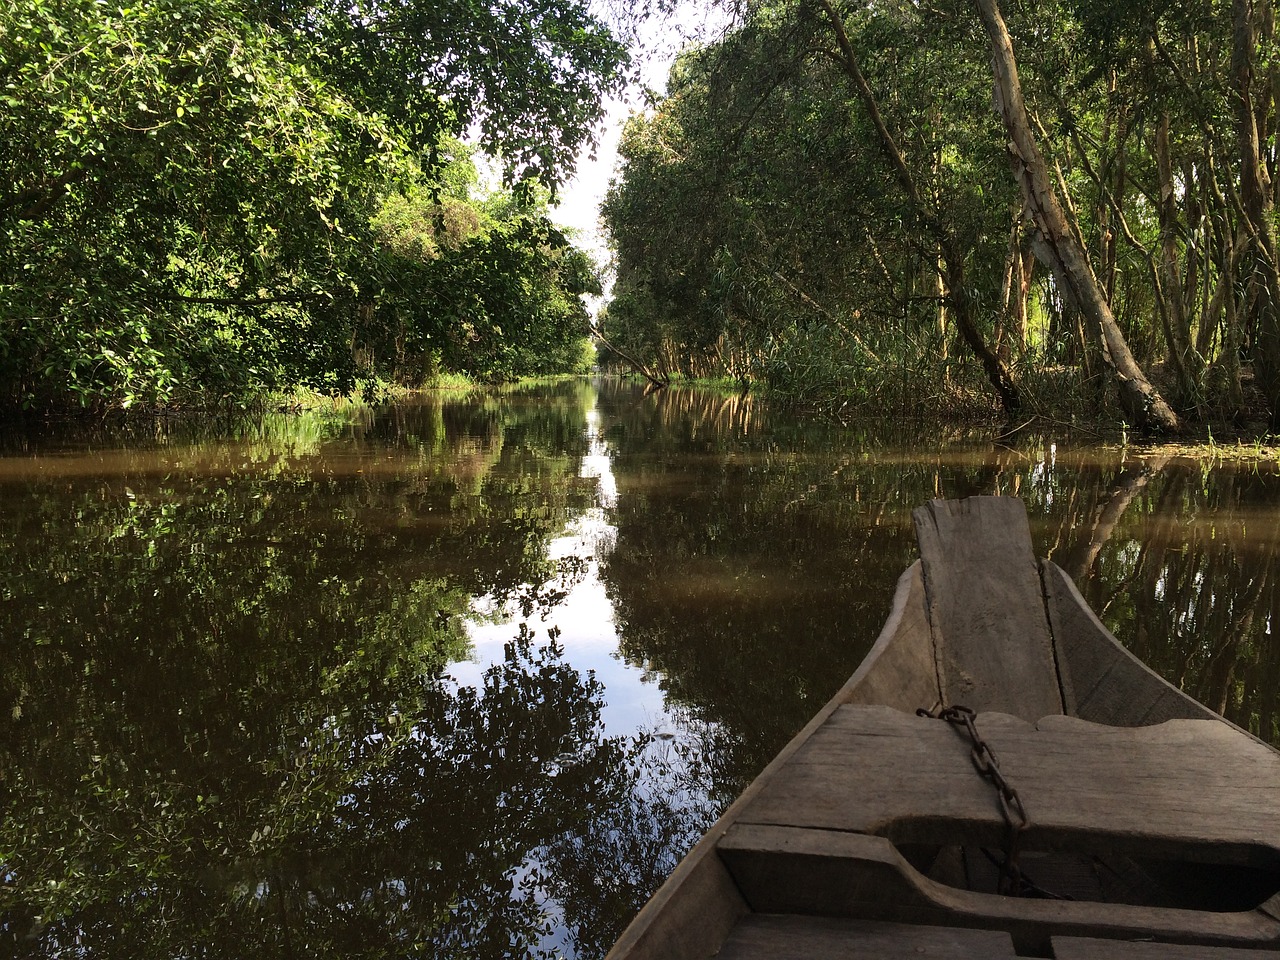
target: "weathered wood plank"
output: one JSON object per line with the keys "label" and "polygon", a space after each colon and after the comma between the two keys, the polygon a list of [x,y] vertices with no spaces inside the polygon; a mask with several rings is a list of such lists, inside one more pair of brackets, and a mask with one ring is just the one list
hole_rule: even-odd
{"label": "weathered wood plank", "polygon": [[748,909],[716,850],[716,844],[763,787],[785,770],[792,756],[841,704],[857,698],[859,688],[874,689],[918,692],[927,699],[936,701],[937,689],[930,670],[919,688],[908,678],[906,661],[918,660],[922,646],[928,653],[928,636],[923,631],[923,589],[918,561],[899,578],[891,612],[873,648],[856,673],[776,757],[695,846],[635,918],[609,952],[605,960],[669,960],[673,957],[699,960],[713,956],[732,927]]}
{"label": "weathered wood plank", "polygon": [[[1020,795],[1032,822],[1024,835],[1024,847],[1209,862],[1280,869],[1280,754],[1227,725],[1216,721],[1176,720],[1152,727],[1111,728],[1064,716],[1048,716],[1035,726],[1003,714],[981,714],[976,726],[998,757],[1003,773]],[[993,788],[971,765],[968,742],[953,725],[876,706],[841,706],[795,753],[786,769],[762,789],[738,817],[738,821],[877,834],[899,842],[1003,844],[1005,827]]]}
{"label": "weathered wood plank", "polygon": [[1135,726],[1161,723],[1170,719],[1214,719],[1217,715],[1169,684],[1121,645],[1094,614],[1064,571],[1052,562],[1042,561],[1041,572],[1047,609],[1064,690],[1067,696],[1066,713],[1099,723],[1117,726]]}
{"label": "weathered wood plank", "polygon": [[[1007,898],[960,890],[920,875],[891,842],[953,843],[958,837],[999,847],[1005,835],[992,788],[972,770],[967,745],[951,728],[937,724],[922,746],[904,736],[864,730],[848,740],[846,704],[886,704],[907,711],[942,701],[1008,711],[1028,720],[1078,709],[1086,718],[1127,725],[1202,713],[1118,646],[1053,565],[1035,566],[1024,509],[1016,502],[981,499],[923,507],[916,517],[923,558],[900,578],[892,612],[873,650],[858,671],[703,838],[610,952],[610,960],[691,960],[710,957],[739,930],[754,929],[748,910],[814,912],[884,921],[1005,930],[1024,956],[1050,956],[1050,934],[1118,941],[1149,936],[1175,942],[1280,948],[1280,897],[1256,910],[1225,912]],[[1027,844],[1160,855],[1174,857],[1276,865],[1276,825],[1258,794],[1278,795],[1273,753],[1265,758],[1236,748],[1249,737],[1218,720],[1215,725],[1238,738],[1219,742],[1186,728],[1157,727],[1156,745],[1095,738],[1088,751],[1051,747],[1054,741],[1080,741],[1080,729],[992,714],[978,718],[1014,784],[1027,798],[1033,825]],[[853,822],[870,823],[887,837],[848,832]],[[1175,753],[1183,771],[1170,783],[1167,766]],[[1223,810],[1223,797],[1242,810],[1230,831],[1234,814]],[[1254,794],[1237,795],[1238,782],[1254,784]],[[1148,757],[1134,764],[1134,749]]]}
{"label": "weathered wood plank", "polygon": [[718,960],[909,960],[1000,960],[1016,957],[1011,938],[1004,932],[868,921],[799,916],[753,915],[743,919],[735,928],[718,956]]}
{"label": "weathered wood plank", "polygon": [[1025,509],[1020,501],[1011,498],[977,497],[959,501],[933,500],[914,511],[938,675],[945,704],[962,704],[980,711],[999,711],[1031,720],[1064,710],[1037,564],[1033,551]]}
{"label": "weathered wood plank", "polygon": [[1275,951],[1242,948],[1160,943],[1145,941],[1124,941],[1090,938],[1052,937],[1055,960],[1265,960],[1278,956]]}
{"label": "weathered wood plank", "polygon": [[912,703],[932,708],[940,699],[932,644],[925,607],[922,564],[917,560],[899,579],[893,612],[874,648],[851,678],[846,688],[845,702],[890,705]]}
{"label": "weathered wood plank", "polygon": [[792,913],[1008,931],[1022,956],[1047,956],[1050,935],[1121,938],[1152,936],[1166,940],[1215,944],[1280,947],[1280,921],[1261,910],[1220,913],[1102,903],[1030,899],[979,894],[934,882],[913,869],[888,839],[855,833],[777,826],[738,824],[725,833],[718,848],[751,908],[758,913]]}
{"label": "weathered wood plank", "polygon": [[673,957],[705,959],[714,956],[735,924],[748,913],[748,908],[728,870],[713,849],[718,831],[703,837],[627,928],[608,954],[609,958],[624,957],[630,960],[660,960]]}

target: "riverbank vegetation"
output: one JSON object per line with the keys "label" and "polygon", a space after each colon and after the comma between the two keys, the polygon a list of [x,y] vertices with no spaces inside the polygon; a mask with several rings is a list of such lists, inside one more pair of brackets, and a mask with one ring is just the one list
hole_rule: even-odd
{"label": "riverbank vegetation", "polygon": [[611,344],[658,380],[678,371],[701,376],[727,375],[812,402],[881,408],[897,396],[940,408],[977,405],[1016,414],[1108,409],[1144,431],[1175,432],[1189,421],[1263,419],[1280,426],[1280,277],[1274,212],[1276,173],[1275,21],[1268,2],[1183,0],[1160,6],[1081,2],[998,6],[995,1],[863,5],[832,0],[769,0],[756,4],[721,40],[686,54],[671,71],[668,91],[629,121],[621,147],[622,166],[604,207],[617,258],[618,284],[600,327]]}
{"label": "riverbank vegetation", "polygon": [[[85,0],[0,0],[0,317],[0,410],[201,404],[298,386],[340,395],[371,379],[412,385],[443,371],[489,380],[572,369],[581,364],[588,322],[580,294],[599,288],[594,266],[548,218],[549,192],[565,179],[601,113],[601,98],[621,82],[626,50],[579,0],[378,0],[348,5],[309,0],[152,0],[132,7]],[[463,135],[493,157],[503,184],[484,187]]]}

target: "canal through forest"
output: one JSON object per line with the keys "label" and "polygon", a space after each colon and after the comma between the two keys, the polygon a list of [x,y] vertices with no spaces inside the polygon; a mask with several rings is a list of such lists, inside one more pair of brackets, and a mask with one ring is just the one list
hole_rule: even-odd
{"label": "canal through forest", "polygon": [[1010,493],[1026,500],[1037,550],[1065,567],[1110,628],[1161,675],[1265,739],[1278,740],[1280,483],[1276,464],[1181,460],[1043,434],[992,444],[990,430],[922,423],[816,424],[755,398],[585,379],[516,389],[431,394],[386,408],[213,423],[6,432],[0,441],[0,955],[20,957],[601,957],[627,920],[711,821],[845,680],[877,637],[899,574],[916,556],[909,511],[931,497]]}

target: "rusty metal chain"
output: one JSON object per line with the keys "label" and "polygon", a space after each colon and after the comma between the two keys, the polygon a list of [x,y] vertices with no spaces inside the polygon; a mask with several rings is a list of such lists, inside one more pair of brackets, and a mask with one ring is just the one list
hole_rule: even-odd
{"label": "rusty metal chain", "polygon": [[995,753],[978,732],[975,721],[976,714],[972,709],[958,705],[932,710],[922,708],[917,710],[918,716],[944,720],[958,728],[963,727],[971,743],[970,757],[977,771],[995,787],[1001,812],[1007,826],[1006,847],[997,890],[1001,894],[1019,896],[1035,886],[1025,882],[1018,865],[1021,837],[1031,823],[1017,791],[1009,783],[1001,771]]}

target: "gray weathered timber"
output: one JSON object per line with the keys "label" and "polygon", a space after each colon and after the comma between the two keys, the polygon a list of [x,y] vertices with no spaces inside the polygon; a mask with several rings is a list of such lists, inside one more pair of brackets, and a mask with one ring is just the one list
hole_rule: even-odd
{"label": "gray weathered timber", "polygon": [[[1017,500],[978,498],[957,503],[934,502],[914,514],[923,557],[900,577],[888,620],[870,654],[841,690],[788,745],[698,843],[615,945],[608,960],[689,960],[713,957],[923,957],[957,929],[1003,938],[977,946],[975,955],[1005,958],[1009,938],[1020,956],[1072,958],[1222,957],[1280,953],[1280,773],[1276,753],[1168,684],[1117,644],[1057,565],[1034,560],[1025,513]],[[1006,834],[992,786],[973,771],[967,742],[945,722],[914,717],[914,710],[946,703],[979,709],[978,725],[1028,809],[1024,862],[1079,900],[1037,900],[993,895],[978,875],[992,870],[978,844],[1001,851]],[[1187,878],[1232,892],[1221,907],[1182,893]],[[886,937],[850,949],[841,933],[873,929]]]}
{"label": "gray weathered timber", "polygon": [[917,561],[899,578],[893,612],[873,649],[830,705],[833,709],[840,703],[887,703],[908,702],[931,708],[939,705],[940,696],[924,599],[925,592],[921,561]]}
{"label": "gray weathered timber", "polygon": [[1119,644],[1084,601],[1074,584],[1061,568],[1048,561],[1042,561],[1041,568],[1047,614],[1056,645],[1067,714],[1114,726],[1141,726],[1178,718],[1219,720],[1216,714],[1170,685]]}
{"label": "gray weathered timber", "polygon": [[611,949],[609,957],[644,958],[704,958],[714,956],[736,924],[749,914],[749,909],[722,861],[713,851],[718,833],[713,830],[704,837],[684,859]]}
{"label": "gray weathered timber", "polygon": [[1265,960],[1276,956],[1276,952],[1230,947],[1210,947],[1138,941],[1123,941],[1088,938],[1054,937],[1052,943],[1055,960]]}
{"label": "gray weathered timber", "polygon": [[[1001,770],[1018,791],[1031,821],[1022,841],[1025,849],[1070,849],[1089,854],[1120,853],[1124,855],[1280,869],[1280,754],[1218,721],[1172,720],[1156,726],[1130,728],[1110,727],[1064,716],[1047,716],[1034,725],[1004,714],[984,713],[977,717],[977,730],[998,756]],[[738,815],[738,823],[785,825],[885,836],[897,843],[970,844],[1000,848],[1007,832],[993,786],[972,767],[969,739],[954,725],[879,706],[843,705],[794,753],[785,778],[773,778]]]}
{"label": "gray weathered timber", "polygon": [[723,960],[908,960],[1003,960],[1016,957],[1010,936],[1002,932],[801,916],[758,915],[746,919],[734,929],[718,956]]}
{"label": "gray weathered timber", "polygon": [[939,681],[945,705],[962,704],[976,710],[995,710],[1032,720],[1063,709],[1037,562],[1032,550],[1028,521],[1020,501],[983,496],[962,501],[932,501],[914,512]]}

